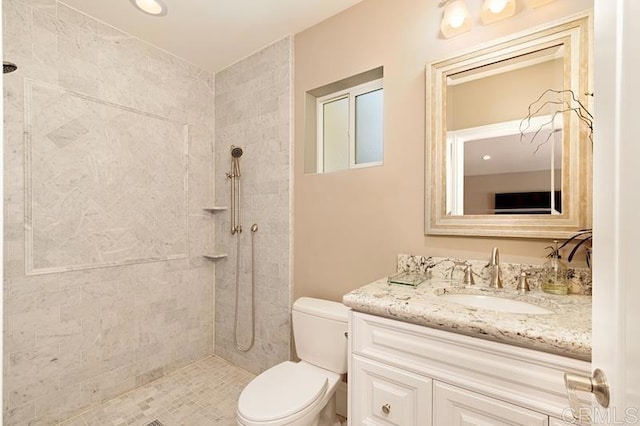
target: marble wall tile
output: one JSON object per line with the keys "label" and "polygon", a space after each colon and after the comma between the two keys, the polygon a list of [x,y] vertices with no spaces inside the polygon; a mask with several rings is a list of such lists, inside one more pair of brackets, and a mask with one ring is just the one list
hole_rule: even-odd
{"label": "marble wall tile", "polygon": [[187,248],[186,201],[187,130],[185,125],[84,97],[51,86],[28,83],[27,112],[27,196],[29,200],[27,223],[27,272],[55,271],[185,256]]}
{"label": "marble wall tile", "polygon": [[[50,425],[213,353],[214,264],[201,258],[204,249],[214,246],[214,221],[201,207],[213,204],[215,76],[54,0],[3,0],[4,57],[18,64],[18,70],[4,78],[5,156],[4,160],[5,246],[4,273],[4,425]],[[112,249],[93,251],[98,233],[113,239]],[[25,129],[30,133],[30,163],[25,162]],[[90,214],[112,208],[109,220]],[[33,233],[33,246],[25,244],[29,231]],[[113,136],[105,139],[90,138],[102,133]],[[25,203],[27,193],[38,203]],[[27,166],[31,166],[30,180],[25,178]],[[124,254],[132,246],[137,255]],[[106,141],[121,144],[114,150]],[[34,261],[32,269],[25,268],[29,259]],[[82,265],[92,268],[71,270]]]}
{"label": "marble wall tile", "polygon": [[230,236],[230,211],[219,213],[216,222],[216,248],[229,254],[229,258],[216,262],[215,312],[215,352],[222,357],[254,373],[258,373],[278,363],[289,359],[291,326],[290,321],[290,217],[290,127],[292,38],[286,38],[216,74],[215,85],[215,110],[216,132],[215,162],[216,204],[230,206],[230,185],[224,174],[230,170],[230,145],[242,146],[244,153],[240,160],[241,174],[241,221],[244,231],[240,234],[239,305],[238,339],[244,346],[250,339],[251,268],[251,234],[248,230],[254,222],[260,228],[255,235],[256,310],[255,344],[248,353],[237,351],[233,332],[236,267],[236,236]]}

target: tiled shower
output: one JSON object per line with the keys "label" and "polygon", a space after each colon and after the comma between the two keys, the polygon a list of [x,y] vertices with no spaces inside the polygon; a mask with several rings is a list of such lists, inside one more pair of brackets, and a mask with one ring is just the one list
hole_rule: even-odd
{"label": "tiled shower", "polygon": [[[109,399],[164,376],[214,353],[255,374],[289,357],[290,255],[290,143],[291,39],[282,40],[214,75],[53,0],[3,0],[4,56],[19,65],[18,71],[4,77],[4,201],[5,205],[4,314],[4,425],[54,424]],[[258,222],[260,229],[256,236],[256,345],[245,355],[234,350],[232,331],[235,255],[227,211],[213,214],[203,209],[212,205],[229,205],[228,172],[230,144],[242,146],[244,227]],[[250,248],[248,231],[241,236],[241,338],[246,329]],[[201,256],[212,251],[229,253],[229,258],[213,262]]]}
{"label": "tiled shower", "polygon": [[[230,183],[224,175],[230,170],[230,145],[239,146],[245,151],[240,160],[241,171],[240,222],[244,231],[238,235],[230,235],[230,214],[224,211],[216,222],[216,247],[230,256],[216,263],[215,350],[217,354],[254,373],[258,373],[278,363],[290,359],[290,239],[291,227],[290,185],[291,71],[292,39],[286,38],[239,62],[216,74],[215,96],[216,108],[216,146],[215,163],[216,205],[230,206]],[[259,225],[255,236],[255,287],[256,313],[255,344],[248,353],[237,351],[233,334],[236,255],[236,238],[240,238],[241,254],[239,273],[239,314],[237,335],[239,343],[246,346],[250,339],[251,274],[251,224]]]}

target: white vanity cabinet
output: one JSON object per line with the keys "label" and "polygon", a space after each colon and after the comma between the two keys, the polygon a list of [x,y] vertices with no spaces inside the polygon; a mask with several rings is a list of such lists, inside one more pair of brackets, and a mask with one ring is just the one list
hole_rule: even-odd
{"label": "white vanity cabinet", "polygon": [[452,425],[520,425],[535,426],[560,425],[568,403],[563,378],[565,372],[590,375],[589,362],[490,341],[357,312],[350,313],[349,425],[445,426]]}

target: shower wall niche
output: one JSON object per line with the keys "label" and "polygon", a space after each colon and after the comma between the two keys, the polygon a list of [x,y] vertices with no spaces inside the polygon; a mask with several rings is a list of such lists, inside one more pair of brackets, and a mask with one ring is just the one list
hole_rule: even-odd
{"label": "shower wall niche", "polygon": [[52,425],[85,409],[162,376],[213,353],[214,264],[201,256],[213,249],[214,222],[202,207],[212,204],[214,117],[214,76],[56,1],[3,0],[4,28],[4,55],[18,65],[18,70],[4,77],[5,195],[4,266],[4,425]]}
{"label": "shower wall niche", "polygon": [[291,141],[292,39],[288,37],[272,45],[216,74],[215,106],[216,116],[215,183],[216,205],[230,206],[230,183],[225,174],[231,167],[230,145],[241,146],[244,152],[241,159],[241,224],[244,230],[239,236],[241,245],[238,337],[240,342],[248,342],[250,337],[251,269],[251,225],[257,223],[260,229],[255,235],[256,340],[251,350],[245,354],[236,349],[233,332],[236,252],[236,235],[231,235],[230,211],[216,213],[216,248],[229,256],[216,262],[215,317],[215,353],[254,373],[258,373],[278,363],[290,359],[290,314],[291,294],[290,263],[291,225],[290,178],[291,168],[290,153]]}

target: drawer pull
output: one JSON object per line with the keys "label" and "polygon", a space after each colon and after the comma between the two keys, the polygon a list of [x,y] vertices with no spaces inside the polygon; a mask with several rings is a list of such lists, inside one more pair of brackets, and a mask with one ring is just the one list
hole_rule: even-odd
{"label": "drawer pull", "polygon": [[389,414],[391,410],[391,406],[387,403],[382,406],[381,409],[384,414]]}

